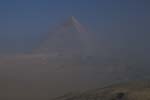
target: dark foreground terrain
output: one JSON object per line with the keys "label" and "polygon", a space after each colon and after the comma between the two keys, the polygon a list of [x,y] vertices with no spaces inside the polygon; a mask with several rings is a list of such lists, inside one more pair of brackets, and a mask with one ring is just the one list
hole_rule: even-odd
{"label": "dark foreground terrain", "polygon": [[[144,80],[149,79],[149,65],[144,65],[145,63],[135,60],[136,61],[131,60],[109,59],[104,59],[103,57],[99,58],[93,57],[89,57],[85,59],[74,58],[68,57],[59,57],[55,58],[45,54],[46,55],[19,55],[0,57],[0,100],[51,100],[56,97],[63,95],[67,93],[79,91],[84,91],[98,88],[102,88],[111,84],[129,81],[130,80],[138,80],[142,79]],[[93,98],[93,96],[97,95],[97,91],[99,96],[94,98],[101,98],[105,100],[116,96],[116,91],[121,90],[117,85],[117,90],[114,88],[98,89],[98,90],[77,95],[71,95],[71,98],[75,98],[74,100],[81,100],[87,96],[87,98]],[[137,93],[133,92],[134,95],[142,94],[145,95],[150,95],[147,94],[148,88],[139,88]],[[128,87],[122,90],[129,92],[128,91]],[[143,87],[143,85],[136,85],[136,87]],[[134,91],[135,89],[129,89]],[[143,100],[142,98],[138,100]],[[131,87],[133,86],[128,85]],[[69,99],[67,100],[73,100]],[[124,93],[123,96],[124,98]]]}
{"label": "dark foreground terrain", "polygon": [[113,85],[106,87],[93,90],[84,92],[82,93],[69,93],[55,99],[53,100],[150,100],[150,82],[131,82],[129,83],[125,83],[121,84]]}

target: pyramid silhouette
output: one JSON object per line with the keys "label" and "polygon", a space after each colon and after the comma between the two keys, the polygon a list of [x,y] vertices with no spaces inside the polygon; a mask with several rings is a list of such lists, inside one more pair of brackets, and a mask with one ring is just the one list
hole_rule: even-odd
{"label": "pyramid silhouette", "polygon": [[82,56],[89,55],[91,53],[92,47],[92,41],[91,41],[89,32],[85,29],[85,27],[78,22],[75,17],[72,16],[58,27],[54,32],[50,33],[47,39],[41,44],[39,48],[36,49],[36,53],[48,54],[58,56]]}

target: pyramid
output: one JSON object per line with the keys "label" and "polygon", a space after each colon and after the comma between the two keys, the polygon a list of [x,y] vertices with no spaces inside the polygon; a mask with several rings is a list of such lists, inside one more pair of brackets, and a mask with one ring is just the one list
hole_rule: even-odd
{"label": "pyramid", "polygon": [[76,18],[72,16],[58,27],[54,32],[49,33],[49,35],[45,41],[41,44],[39,48],[36,49],[36,53],[48,54],[56,56],[82,56],[90,54],[92,49],[92,42],[90,38],[91,38],[89,33],[85,28],[85,27],[78,22]]}

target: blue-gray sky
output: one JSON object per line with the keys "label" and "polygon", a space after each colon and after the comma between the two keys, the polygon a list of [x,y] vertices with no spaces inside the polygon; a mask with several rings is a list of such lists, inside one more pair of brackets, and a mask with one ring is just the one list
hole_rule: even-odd
{"label": "blue-gray sky", "polygon": [[37,45],[37,40],[43,35],[50,31],[51,29],[59,24],[67,18],[73,15],[74,16],[91,31],[96,34],[98,39],[107,42],[115,47],[120,48],[125,48],[140,49],[140,51],[148,51],[150,47],[149,45],[150,39],[149,41],[150,34],[149,36],[150,30],[149,28],[150,24],[150,8],[149,6],[150,4],[148,0],[1,0],[0,3],[0,46],[1,52],[8,52],[13,51],[11,52],[23,50],[26,48],[30,48],[35,45]]}

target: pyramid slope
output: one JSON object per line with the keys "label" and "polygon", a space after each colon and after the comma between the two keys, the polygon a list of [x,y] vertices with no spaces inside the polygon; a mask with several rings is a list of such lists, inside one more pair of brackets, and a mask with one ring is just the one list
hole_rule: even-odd
{"label": "pyramid slope", "polygon": [[91,41],[89,32],[87,32],[85,28],[72,16],[71,18],[70,18],[62,24],[60,26],[55,32],[51,33],[49,37],[43,43],[36,51],[38,53],[45,53],[52,54],[57,56],[58,55],[86,55],[92,50],[89,50],[93,48],[91,46],[92,41]]}

